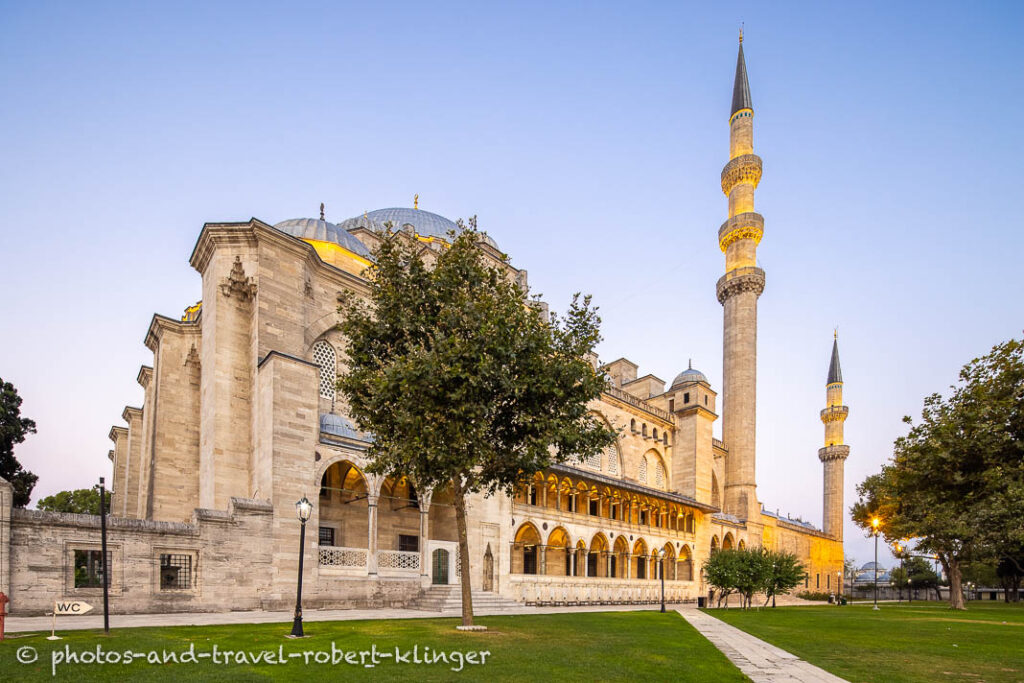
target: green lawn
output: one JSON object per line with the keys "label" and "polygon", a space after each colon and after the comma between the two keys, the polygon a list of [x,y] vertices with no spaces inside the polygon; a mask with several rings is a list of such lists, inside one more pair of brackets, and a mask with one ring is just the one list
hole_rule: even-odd
{"label": "green lawn", "polygon": [[1008,605],[996,602],[970,602],[966,612],[954,612],[940,604],[881,604],[878,612],[869,605],[806,607],[791,607],[753,611],[729,610],[708,610],[710,614],[850,681],[928,681],[1024,681],[1024,605]]}
{"label": "green lawn", "polygon": [[[46,641],[46,634],[20,635],[0,643],[0,680],[51,680],[51,657],[67,648],[77,653],[102,647],[104,652],[184,652],[194,645],[196,653],[231,650],[243,650],[252,654],[283,648],[288,664],[214,664],[207,658],[194,663],[149,664],[137,661],[128,664],[60,664],[57,669],[57,680],[255,681],[264,680],[308,681],[325,679],[438,681],[611,680],[740,681],[747,680],[722,654],[675,612],[642,611],[484,617],[477,619],[490,630],[480,633],[456,632],[456,619],[416,619],[377,621],[307,622],[305,640],[285,639],[291,624],[120,629],[106,637],[96,631],[64,632],[64,641]],[[457,663],[397,664],[392,657],[370,669],[358,664],[308,664],[287,655],[307,651],[331,652],[332,642],[337,650],[361,652],[376,644],[378,652],[411,651],[416,645],[421,659],[426,651],[489,651],[484,664],[465,664],[461,673],[451,670]],[[20,647],[34,647],[39,659],[35,664],[19,664],[17,658]]]}

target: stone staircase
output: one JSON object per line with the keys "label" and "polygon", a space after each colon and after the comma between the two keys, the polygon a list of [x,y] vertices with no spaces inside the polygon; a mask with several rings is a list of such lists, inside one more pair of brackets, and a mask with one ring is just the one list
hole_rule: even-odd
{"label": "stone staircase", "polygon": [[[424,593],[422,597],[410,606],[413,609],[438,612],[460,612],[462,604],[461,595],[461,585],[432,585]],[[472,599],[474,612],[489,612],[523,608],[521,604],[513,600],[503,597],[496,593],[477,591],[472,591]]]}

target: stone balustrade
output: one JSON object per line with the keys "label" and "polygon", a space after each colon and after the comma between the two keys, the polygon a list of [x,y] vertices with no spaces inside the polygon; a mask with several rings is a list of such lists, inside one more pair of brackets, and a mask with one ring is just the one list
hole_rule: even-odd
{"label": "stone balustrade", "polygon": [[[528,605],[539,604],[562,604],[571,605],[602,604],[658,604],[661,600],[661,581],[654,579],[634,579],[563,577],[528,575],[510,575],[509,580],[513,599]],[[699,583],[694,581],[665,580],[665,600],[669,603],[678,603],[695,600],[699,592]]]}

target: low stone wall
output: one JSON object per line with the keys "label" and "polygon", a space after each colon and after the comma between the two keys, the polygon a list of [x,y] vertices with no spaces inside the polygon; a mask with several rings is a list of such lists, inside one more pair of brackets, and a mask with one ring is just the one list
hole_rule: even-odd
{"label": "low stone wall", "polygon": [[[226,511],[196,509],[191,523],[159,522],[113,517],[107,519],[107,543],[110,562],[110,610],[114,613],[251,610],[265,607],[260,595],[271,580],[271,549],[269,545],[272,509],[269,503],[235,498]],[[100,517],[92,515],[67,514],[14,509],[10,514],[7,552],[10,575],[10,612],[20,615],[40,614],[51,610],[56,600],[82,599],[99,608],[102,602],[102,587],[76,587],[76,554],[101,550]],[[161,555],[170,555],[189,566],[181,570],[183,587],[168,587],[161,582]]]}

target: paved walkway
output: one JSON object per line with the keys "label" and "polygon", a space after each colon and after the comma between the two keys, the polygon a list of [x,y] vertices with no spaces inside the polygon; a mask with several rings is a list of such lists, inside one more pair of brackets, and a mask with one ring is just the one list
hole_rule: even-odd
{"label": "paved walkway", "polygon": [[791,654],[704,613],[692,608],[677,609],[682,616],[723,653],[745,674],[755,683],[779,683],[783,682],[806,683],[846,683],[842,679]]}
{"label": "paved walkway", "polygon": [[[293,611],[239,611],[233,612],[202,613],[192,612],[179,613],[110,615],[110,628],[153,627],[238,624],[279,623],[290,626],[293,619]],[[306,610],[303,614],[304,623],[331,621],[423,618],[459,617],[462,613],[455,609],[441,612],[388,608],[372,609]],[[505,608],[492,610],[474,609],[475,616],[564,613],[569,612],[592,612],[658,610],[658,605],[595,606],[572,607],[531,607]],[[50,631],[53,617],[45,616],[29,617],[7,617],[5,630],[9,633]],[[93,612],[84,616],[60,616],[57,620],[57,631],[103,629],[102,613]]]}

